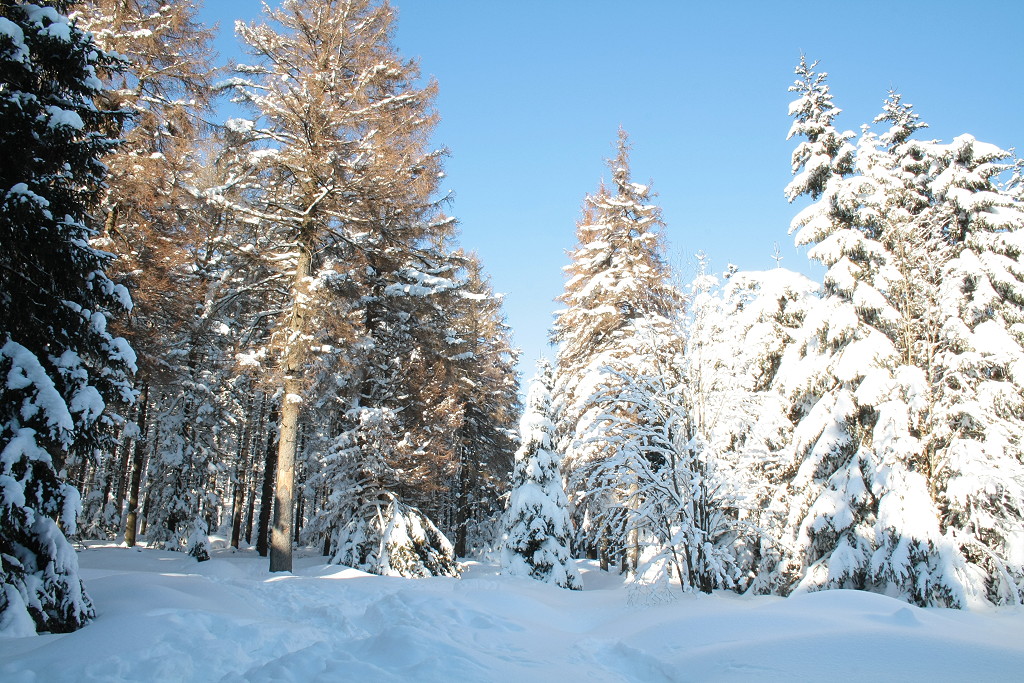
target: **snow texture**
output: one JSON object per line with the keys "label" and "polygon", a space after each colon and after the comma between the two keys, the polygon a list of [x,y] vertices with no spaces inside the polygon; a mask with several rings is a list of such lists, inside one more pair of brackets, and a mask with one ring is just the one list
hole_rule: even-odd
{"label": "snow texture", "polygon": [[299,555],[292,575],[272,575],[253,551],[214,550],[212,561],[200,563],[180,553],[95,545],[81,553],[82,572],[100,613],[92,625],[73,634],[0,638],[0,679],[14,683],[33,681],[323,681],[338,680],[435,682],[514,680],[547,681],[820,680],[824,672],[836,680],[1015,680],[1024,666],[1024,607],[974,612],[916,608],[884,596],[856,591],[828,591],[789,598],[742,597],[726,593],[681,596],[671,603],[645,607],[630,606],[622,577],[601,572],[592,561],[578,563],[586,589],[566,592],[543,583],[498,575],[495,566],[472,563],[461,580],[443,577],[414,580],[374,576]]}

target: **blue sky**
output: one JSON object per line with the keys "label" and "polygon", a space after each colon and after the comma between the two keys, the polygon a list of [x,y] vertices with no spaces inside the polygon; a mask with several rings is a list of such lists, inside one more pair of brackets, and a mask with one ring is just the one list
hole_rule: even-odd
{"label": "blue sky", "polygon": [[[889,87],[898,88],[930,127],[928,136],[946,140],[965,132],[1005,148],[1024,143],[1024,99],[1019,77],[1024,58],[1024,4],[1018,0],[979,2],[777,2],[756,0],[733,2],[566,0],[394,0],[400,14],[395,44],[403,56],[418,58],[423,73],[439,80],[437,145],[450,149],[445,190],[455,194],[449,211],[461,220],[461,245],[479,253],[497,291],[506,293],[505,308],[529,378],[536,356],[551,353],[546,340],[554,311],[583,196],[597,189],[620,124],[632,135],[634,180],[652,183],[664,212],[670,260],[686,281],[694,274],[694,252],[705,251],[716,273],[732,262],[745,270],[775,267],[771,255],[777,242],[785,258],[781,265],[816,276],[820,274],[792,244],[787,227],[797,208],[783,198],[794,141],[786,141],[792,73],[802,51],[829,73],[835,103],[844,111],[836,125],[856,131],[876,115]],[[223,57],[240,57],[231,29],[234,19],[258,18],[260,4],[251,0],[207,0],[202,19],[223,25],[218,47]]]}

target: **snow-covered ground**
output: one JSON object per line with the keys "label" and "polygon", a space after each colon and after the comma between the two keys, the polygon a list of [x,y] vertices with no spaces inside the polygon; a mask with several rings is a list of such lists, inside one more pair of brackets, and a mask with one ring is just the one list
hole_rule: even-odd
{"label": "snow-covered ground", "polygon": [[213,560],[202,563],[180,553],[93,545],[79,554],[86,586],[97,607],[98,619],[73,634],[0,639],[0,681],[446,681],[530,681],[887,680],[1019,680],[1024,670],[1024,608],[1003,608],[980,612],[916,608],[883,596],[852,591],[821,592],[789,598],[687,595],[654,605],[623,586],[621,578],[580,562],[586,590],[574,593],[527,579],[499,577],[494,566],[470,562],[462,579],[438,578],[415,580],[381,577],[322,563],[321,557],[299,557],[293,575],[269,575],[266,560],[249,551],[216,550]]}

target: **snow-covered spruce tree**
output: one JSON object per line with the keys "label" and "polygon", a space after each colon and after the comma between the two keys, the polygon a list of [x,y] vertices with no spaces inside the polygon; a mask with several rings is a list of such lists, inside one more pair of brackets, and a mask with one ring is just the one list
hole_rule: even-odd
{"label": "snow-covered spruce tree", "polygon": [[911,108],[892,92],[879,119],[892,125],[878,138],[865,127],[855,157],[855,175],[828,180],[819,202],[797,216],[798,241],[817,243],[810,254],[829,266],[821,308],[808,316],[807,334],[783,363],[781,385],[802,412],[795,440],[799,467],[786,494],[796,499],[786,539],[793,551],[788,568],[798,588],[853,587],[885,593],[922,605],[965,606],[979,600],[1020,602],[1019,532],[1021,525],[1020,459],[1006,450],[1020,432],[1020,388],[1012,371],[1024,356],[1013,326],[1020,322],[1019,207],[990,182],[1006,153],[964,135],[949,146],[912,140],[921,125]]}
{"label": "snow-covered spruce tree", "polygon": [[799,244],[814,245],[808,254],[828,267],[821,302],[808,313],[801,333],[784,357],[777,382],[798,415],[794,438],[795,472],[781,495],[791,502],[783,543],[790,551],[779,576],[782,589],[856,588],[894,594],[919,604],[960,604],[963,598],[955,572],[955,560],[946,551],[924,478],[912,467],[921,444],[911,425],[913,406],[922,390],[921,372],[905,363],[894,340],[903,318],[890,293],[895,258],[881,239],[886,228],[873,195],[886,192],[870,168],[879,164],[875,137],[865,130],[857,152],[848,144],[822,148],[818,154],[799,151],[819,141],[847,139],[851,134],[838,134],[830,126],[836,112],[823,77],[801,60],[793,90],[800,96],[790,108],[797,120],[791,132],[808,137],[794,156],[795,179],[786,190],[790,199],[805,193],[818,200],[799,214],[792,224]]}
{"label": "snow-covered spruce tree", "polygon": [[[806,139],[799,143],[792,156],[793,180],[786,186],[785,195],[790,201],[804,194],[816,199],[827,193],[835,193],[835,188],[828,187],[833,180],[850,174],[853,170],[854,150],[848,141],[855,136],[851,131],[840,132],[833,125],[834,119],[842,111],[834,106],[828,85],[826,72],[814,72],[818,62],[807,64],[806,57],[802,54],[795,72],[797,79],[789,90],[799,95],[789,106],[789,114],[795,119],[786,139],[801,136]],[[813,213],[798,218],[793,225],[806,226]],[[813,237],[810,235],[800,244],[808,244]]]}
{"label": "snow-covered spruce tree", "polygon": [[[457,576],[460,570],[451,542],[422,511],[403,502],[393,491],[398,489],[397,472],[393,464],[396,451],[405,435],[398,432],[399,420],[391,409],[354,406],[346,413],[335,416],[340,425],[340,434],[327,440],[328,449],[320,462],[321,474],[307,480],[307,484],[321,490],[324,498],[311,520],[306,537],[310,541],[326,538],[324,552],[332,563],[345,564],[374,574],[415,578],[433,575]],[[358,428],[349,428],[348,423],[359,420]]]}
{"label": "snow-covered spruce tree", "polygon": [[972,600],[970,587],[966,585],[963,558],[942,532],[936,493],[938,483],[929,446],[934,430],[937,370],[936,355],[941,342],[940,302],[943,273],[952,253],[941,229],[948,218],[948,209],[932,199],[928,184],[935,165],[927,144],[916,141],[912,135],[926,126],[897,92],[891,91],[876,122],[889,123],[889,129],[877,136],[865,126],[858,146],[856,164],[859,180],[859,224],[881,244],[881,265],[874,274],[875,288],[882,293],[897,314],[871,321],[892,343],[894,353],[889,362],[890,377],[875,376],[875,384],[858,391],[866,397],[873,393],[876,416],[872,436],[874,470],[867,472],[877,509],[867,588],[924,605],[966,605]]}
{"label": "snow-covered spruce tree", "polygon": [[[239,34],[259,63],[241,68],[241,76],[232,82],[240,99],[251,104],[259,120],[232,124],[238,130],[246,128],[263,148],[251,156],[253,174],[265,181],[246,212],[274,235],[273,246],[264,256],[290,283],[287,296],[270,307],[279,310],[275,375],[283,391],[276,494],[278,501],[271,564],[276,571],[290,569],[295,455],[308,386],[320,376],[318,357],[342,369],[335,377],[349,377],[345,411],[360,409],[375,381],[358,377],[360,368],[372,376],[405,378],[438,380],[433,364],[417,362],[429,344],[402,345],[399,357],[378,346],[379,339],[400,338],[438,310],[435,301],[454,286],[444,244],[453,222],[440,215],[432,196],[440,173],[440,156],[425,149],[435,118],[429,110],[435,87],[416,88],[417,67],[398,58],[391,43],[395,12],[387,5],[368,1],[286,0],[280,10],[268,11],[269,24],[238,25]],[[405,451],[414,458],[431,456],[422,442]],[[375,403],[370,410],[393,411],[394,407]],[[323,350],[345,358],[323,359]],[[401,452],[408,444],[402,439],[394,444]],[[408,411],[412,419],[429,413]],[[388,327],[397,321],[397,335]]]}
{"label": "snow-covered spruce tree", "polygon": [[326,538],[324,552],[332,563],[343,564],[378,575],[418,578],[428,576],[458,576],[460,569],[451,543],[429,518],[418,509],[403,502],[390,490],[396,487],[395,470],[387,461],[403,435],[394,432],[396,418],[389,410],[356,408],[339,417],[342,424],[354,419],[362,420],[359,429],[345,429],[330,441],[328,450],[320,461],[321,475],[307,479],[307,485],[320,489],[323,497],[308,526],[306,537],[310,542]]}
{"label": "snow-covered spruce tree", "polygon": [[589,481],[594,468],[602,469],[601,460],[615,457],[615,452],[594,446],[593,420],[585,416],[588,411],[606,412],[607,407],[594,405],[594,396],[607,390],[603,385],[613,377],[606,370],[614,361],[628,358],[630,337],[641,320],[645,328],[658,327],[668,331],[670,318],[682,307],[682,297],[669,283],[669,270],[662,255],[660,208],[650,203],[651,188],[631,181],[628,136],[620,130],[617,157],[609,162],[613,182],[610,190],[603,187],[585,199],[583,217],[577,227],[578,245],[571,255],[571,264],[565,268],[568,279],[559,300],[566,305],[555,321],[551,340],[559,344],[552,400],[555,426],[555,449],[565,455],[564,468],[577,534],[577,551],[600,557],[605,567],[612,560],[635,567],[637,546],[627,538],[624,510],[619,503],[631,494],[603,484],[598,491]]}
{"label": "snow-covered spruce tree", "polygon": [[460,569],[454,554],[454,549],[447,537],[420,511],[383,492],[387,498],[372,508],[374,514],[366,516],[351,516],[347,526],[338,530],[338,549],[332,561],[384,576],[402,576],[408,578],[423,578],[431,576],[459,576]]}
{"label": "snow-covered spruce tree", "polygon": [[[787,501],[788,518],[782,540],[789,551],[780,574],[774,577],[783,593],[799,583],[807,587],[862,587],[869,555],[865,546],[872,522],[865,497],[868,489],[860,469],[858,413],[853,395],[854,385],[874,356],[870,347],[837,373],[841,352],[854,342],[878,344],[880,337],[859,320],[849,292],[859,281],[852,275],[862,270],[841,249],[810,252],[830,268],[821,302],[809,311],[797,339],[784,356],[777,381],[796,412],[793,473],[779,496]],[[853,133],[838,133],[832,123],[839,110],[834,107],[824,73],[815,73],[801,56],[796,83],[789,89],[799,94],[789,111],[796,118],[788,136],[806,136],[793,155],[794,179],[785,191],[790,201],[805,193],[818,201],[802,211],[793,222],[799,245],[825,242],[836,234],[851,236],[853,246],[862,247],[863,237],[856,228],[843,181],[853,171],[854,149],[848,142]],[[829,561],[837,549],[835,570],[830,572]],[[857,249],[866,256],[875,250]],[[836,238],[827,243],[836,247]]]}
{"label": "snow-covered spruce tree", "polygon": [[944,262],[937,307],[939,336],[934,360],[934,402],[924,460],[945,536],[955,545],[966,562],[968,594],[996,604],[1021,604],[1024,600],[1024,456],[1021,445],[1024,430],[1024,206],[1019,197],[999,190],[994,179],[1009,167],[1001,163],[1009,153],[964,134],[948,144],[925,145],[929,158],[933,160],[928,190],[938,209],[933,226],[946,242],[950,258]]}
{"label": "snow-covered spruce tree", "polygon": [[63,479],[62,470],[70,460],[91,458],[96,450],[108,448],[111,418],[107,406],[134,400],[129,381],[136,357],[127,343],[107,332],[108,314],[125,311],[131,304],[127,291],[111,282],[103,272],[111,257],[88,246],[87,212],[101,190],[105,169],[98,159],[116,144],[101,133],[114,118],[98,112],[92,101],[102,88],[96,72],[108,58],[60,13],[66,3],[7,3],[0,7],[0,149],[4,160],[0,177],[0,389],[0,631],[22,635],[36,631],[65,632],[77,629],[92,617],[93,610],[78,575],[77,558],[64,533],[74,531],[81,500],[76,490]]}
{"label": "snow-covered spruce tree", "polygon": [[[864,223],[876,229],[890,256],[891,268],[880,270],[880,279],[901,316],[888,333],[904,362],[901,374],[917,382],[906,416],[916,442],[903,460],[908,476],[892,465],[880,475],[903,492],[880,500],[871,578],[882,591],[908,596],[916,602],[941,601],[932,596],[936,583],[952,584],[950,604],[967,605],[979,600],[1014,604],[1022,601],[1019,531],[1024,525],[1021,459],[1016,445],[1022,432],[1019,366],[1022,358],[1021,336],[1015,329],[1022,319],[1022,279],[1020,233],[1024,218],[1019,200],[1000,191],[993,180],[1009,167],[1000,163],[1009,154],[965,134],[948,144],[913,139],[912,134],[924,126],[897,93],[891,93],[877,121],[889,122],[890,128],[878,138],[881,149],[862,144],[857,164],[872,191],[864,194]],[[928,544],[908,540],[907,527],[920,537],[927,530]],[[938,553],[940,564],[921,557]]]}
{"label": "snow-covered spruce tree", "polygon": [[552,437],[553,425],[550,419],[550,401],[554,374],[547,359],[538,361],[538,371],[531,383],[521,424],[521,445],[515,456],[515,466],[509,503],[505,518],[505,531],[501,555],[502,573],[513,576],[523,576],[575,590],[582,589],[582,582],[571,555],[572,529],[560,469],[561,458],[553,448]]}

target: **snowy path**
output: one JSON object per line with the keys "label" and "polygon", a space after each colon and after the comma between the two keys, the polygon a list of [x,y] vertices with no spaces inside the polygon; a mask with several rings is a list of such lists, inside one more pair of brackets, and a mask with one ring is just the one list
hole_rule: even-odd
{"label": "snowy path", "polygon": [[879,595],[838,591],[782,599],[692,595],[659,606],[631,606],[620,580],[581,562],[587,591],[569,593],[527,580],[495,577],[494,568],[473,563],[462,580],[439,578],[415,581],[371,576],[352,570],[320,564],[320,558],[298,559],[295,575],[269,576],[265,560],[248,553],[220,553],[202,565],[177,553],[97,547],[80,554],[84,575],[101,617],[76,634],[0,640],[0,681],[531,681],[821,680],[920,680],[1015,679],[1024,671],[1024,608],[1009,608],[981,613],[918,609]]}

